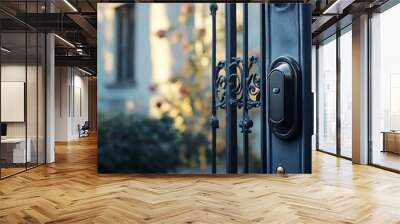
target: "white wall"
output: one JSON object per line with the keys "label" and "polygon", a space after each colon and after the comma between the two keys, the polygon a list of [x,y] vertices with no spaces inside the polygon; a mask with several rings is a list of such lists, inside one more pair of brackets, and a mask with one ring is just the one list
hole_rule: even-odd
{"label": "white wall", "polygon": [[[9,65],[2,65],[1,68],[1,81],[18,81],[23,82],[27,81],[25,79],[26,69],[25,65],[20,65],[16,64],[12,65],[11,64]],[[7,137],[25,137],[25,122],[13,122],[11,123],[7,123]],[[1,108],[1,110],[5,110],[8,108]]]}
{"label": "white wall", "polygon": [[[50,163],[55,162],[55,39],[54,34],[48,33],[46,36],[46,75],[45,79],[46,85],[46,109],[45,107],[46,113],[46,128],[45,126],[46,132],[46,163]],[[48,8],[50,12],[54,12],[54,5],[50,1],[46,1],[46,8]]]}
{"label": "white wall", "polygon": [[86,76],[76,68],[68,67],[56,67],[56,72],[55,84],[56,88],[55,95],[55,141],[67,141],[79,138],[78,125],[83,125],[85,121],[88,121],[88,77]]}
{"label": "white wall", "polygon": [[[45,90],[43,88],[44,84],[43,79],[44,75],[40,66],[39,65],[38,70],[36,66],[21,64],[14,63],[16,64],[3,64],[1,67],[1,82],[24,82],[26,85],[26,105],[22,107],[20,112],[26,114],[26,120],[21,122],[5,122],[7,125],[7,137],[12,138],[24,138],[26,135],[29,140],[32,153],[32,161],[35,162],[38,157],[40,163],[44,163],[44,133],[45,135],[44,127],[45,123],[44,116],[44,94]],[[12,108],[3,107],[0,109],[4,112],[13,113],[13,111],[6,111],[8,110],[12,110]],[[40,156],[36,156],[38,152]],[[24,94],[23,89],[21,93]],[[3,95],[2,98],[7,97]]]}

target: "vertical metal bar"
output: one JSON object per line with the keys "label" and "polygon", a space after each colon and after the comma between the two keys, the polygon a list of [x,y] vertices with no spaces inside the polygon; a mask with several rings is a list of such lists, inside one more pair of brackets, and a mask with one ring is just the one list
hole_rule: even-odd
{"label": "vertical metal bar", "polygon": [[[243,61],[244,61],[243,66],[243,72],[244,77],[242,77],[243,97],[243,121],[245,122],[247,121],[249,116],[248,113],[247,103],[248,99],[248,88],[247,84],[248,72],[248,4],[244,2],[243,9],[243,28],[244,26],[243,35],[243,56],[244,54]],[[249,171],[249,138],[248,134],[249,132],[248,127],[242,127],[245,129],[242,129],[243,135],[243,140],[244,168],[244,173],[248,173]],[[244,125],[246,124],[241,124]]]}
{"label": "vertical metal bar", "polygon": [[[27,159],[28,159],[27,150],[28,145],[27,138],[28,131],[27,106],[27,93],[28,73],[28,26],[25,22],[25,85],[24,92],[25,90],[24,97],[24,112],[25,132],[25,170],[29,169],[28,168]],[[26,0],[25,2],[25,21],[27,21],[27,15],[28,11],[27,4],[28,4]]]}
{"label": "vertical metal bar", "polygon": [[340,93],[341,72],[340,57],[340,39],[341,33],[339,29],[340,28],[337,28],[336,35],[336,155],[340,157],[341,155],[341,117],[340,110],[341,112],[340,104],[341,100]]}
{"label": "vertical metal bar", "polygon": [[[39,81],[39,31],[36,31],[36,166],[40,165],[39,164],[39,83],[38,85]],[[36,10],[37,16],[39,13],[39,1],[36,1]],[[36,21],[39,22],[39,20]]]}
{"label": "vertical metal bar", "polygon": [[[44,61],[44,137],[43,135],[44,141],[44,162],[46,165],[47,161],[47,154],[48,148],[47,150],[48,142],[47,135],[48,133],[47,128],[48,123],[47,120],[48,114],[47,110],[48,102],[47,104],[48,82],[47,83],[48,75],[48,66],[47,68],[48,62],[48,58],[47,56],[48,52],[48,48],[47,44],[49,43],[48,39],[50,34],[46,32],[44,34]],[[50,6],[50,4],[48,0],[46,0],[45,3],[45,13],[49,13],[48,9]],[[61,87],[60,90],[61,92]]]}
{"label": "vertical metal bar", "polygon": [[236,3],[227,3],[225,6],[225,25],[226,39],[225,43],[226,51],[226,70],[227,78],[226,107],[226,156],[226,169],[227,173],[237,173],[237,117],[236,102],[234,102],[236,98],[235,94],[233,92],[236,84],[233,78],[236,72],[236,66],[231,65],[233,61],[236,56]]}
{"label": "vertical metal bar", "polygon": [[215,94],[216,88],[216,82],[215,84],[216,78],[216,12],[218,8],[217,4],[215,3],[214,3],[210,5],[210,10],[212,18],[212,60],[211,58],[212,62],[211,61],[212,67],[212,76],[211,80],[212,92],[212,117],[210,123],[211,123],[212,139],[212,173],[215,174],[217,169],[216,168],[216,137],[217,139],[216,133],[218,125],[217,114],[216,116],[217,111],[216,104],[216,98]]}
{"label": "vertical metal bar", "polygon": [[261,76],[261,98],[260,96],[261,104],[261,153],[262,169],[262,173],[269,173],[268,164],[268,149],[267,140],[268,136],[267,130],[268,132],[267,126],[268,124],[267,119],[266,98],[267,94],[266,85],[266,77],[267,73],[266,68],[266,17],[265,2],[260,5],[260,22],[261,28],[260,26],[261,34],[260,42],[261,50],[260,54]]}
{"label": "vertical metal bar", "polygon": [[[47,139],[47,95],[47,59],[47,43],[48,43],[47,39],[49,34],[46,31],[44,34],[44,52],[45,52],[43,57],[44,59],[44,137],[43,135],[44,141],[44,164],[48,163],[47,162],[47,144],[48,146]],[[47,1],[46,3],[46,8],[45,10],[47,14]]]}
{"label": "vertical metal bar", "polygon": [[372,164],[373,160],[372,137],[372,87],[371,83],[372,77],[372,66],[371,62],[372,50],[372,44],[371,39],[372,35],[371,30],[371,26],[372,12],[368,12],[367,29],[367,44],[368,48],[367,53],[367,62],[368,66],[367,73],[367,85],[368,91],[367,89],[368,94],[367,96],[368,110],[367,114],[368,120],[367,124],[368,136],[368,157],[367,155],[368,164]]}
{"label": "vertical metal bar", "polygon": [[316,110],[316,116],[315,114],[316,120],[316,130],[315,134],[316,142],[316,150],[319,150],[319,92],[320,94],[319,85],[319,42],[316,46],[316,96],[315,100]]}

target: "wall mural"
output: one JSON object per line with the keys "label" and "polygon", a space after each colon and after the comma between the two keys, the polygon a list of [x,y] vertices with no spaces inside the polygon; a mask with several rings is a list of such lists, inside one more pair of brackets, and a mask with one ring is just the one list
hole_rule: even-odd
{"label": "wall mural", "polygon": [[[272,162],[266,161],[267,147],[266,134],[267,122],[262,115],[266,110],[267,103],[261,97],[262,74],[266,72],[266,61],[262,61],[262,39],[266,32],[260,28],[265,22],[265,16],[261,16],[261,4],[225,4],[177,3],[173,4],[151,3],[100,3],[98,7],[98,74],[98,171],[102,173],[174,173],[183,174],[291,172],[296,173],[310,172],[311,153],[302,145],[292,151],[296,153],[305,153],[306,157],[304,164],[284,160]],[[305,137],[302,131],[287,130],[277,123],[275,135],[292,142]],[[289,4],[285,11],[298,11],[295,7],[304,8],[302,4]],[[292,119],[297,121],[297,109],[293,109]],[[291,63],[290,57],[275,63]],[[298,67],[288,66],[289,70],[294,72]],[[226,26],[231,26],[229,36]],[[271,9],[263,5],[265,11]],[[285,136],[284,131],[292,132]],[[232,56],[226,61],[226,55]]]}

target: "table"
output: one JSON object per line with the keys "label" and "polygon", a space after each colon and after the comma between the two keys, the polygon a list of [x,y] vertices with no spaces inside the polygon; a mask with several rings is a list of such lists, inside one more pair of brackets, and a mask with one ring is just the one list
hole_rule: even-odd
{"label": "table", "polygon": [[398,154],[400,154],[400,132],[398,131],[385,131],[381,132],[383,135],[383,148],[382,152],[390,152]]}
{"label": "table", "polygon": [[[6,139],[1,139],[2,149],[2,156],[4,159],[3,153],[6,154],[5,152],[9,151],[12,155],[6,155],[6,157],[10,157],[7,159],[11,161],[7,161],[16,164],[31,162],[31,156],[32,158],[31,151],[31,147],[32,143],[30,138],[24,139],[26,138],[4,138]],[[27,145],[26,150],[25,152],[25,145]],[[11,149],[9,148],[11,145]],[[25,143],[27,142],[28,144]]]}

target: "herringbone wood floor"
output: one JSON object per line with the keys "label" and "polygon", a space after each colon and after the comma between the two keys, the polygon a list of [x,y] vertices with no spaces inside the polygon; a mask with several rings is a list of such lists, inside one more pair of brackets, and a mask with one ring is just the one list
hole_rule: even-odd
{"label": "herringbone wood floor", "polygon": [[313,154],[313,175],[292,175],[288,177],[259,175],[235,176],[187,176],[183,177],[173,176],[98,175],[96,171],[96,139],[92,137],[80,141],[57,145],[57,163],[40,167],[10,178],[0,181],[0,223],[153,223],[325,223],[400,223],[400,175],[381,170],[373,167],[353,165],[348,161],[317,152]]}

